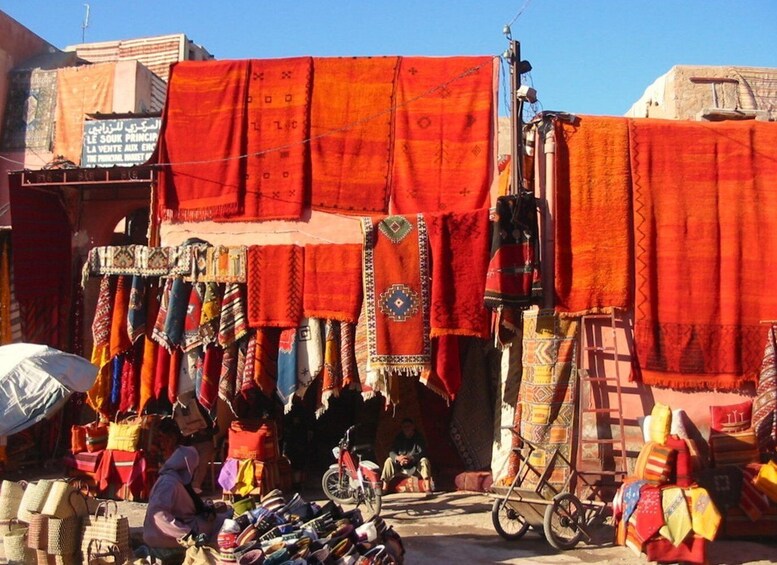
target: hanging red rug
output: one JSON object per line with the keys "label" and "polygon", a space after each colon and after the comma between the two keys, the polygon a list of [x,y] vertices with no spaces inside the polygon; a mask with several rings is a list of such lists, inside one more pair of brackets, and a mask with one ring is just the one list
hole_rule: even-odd
{"label": "hanging red rug", "polygon": [[447,335],[466,335],[488,339],[490,335],[489,323],[491,314],[485,307],[483,298],[489,261],[489,213],[486,208],[472,212],[460,212],[440,214],[427,216],[429,239],[432,256],[431,319],[431,337]]}

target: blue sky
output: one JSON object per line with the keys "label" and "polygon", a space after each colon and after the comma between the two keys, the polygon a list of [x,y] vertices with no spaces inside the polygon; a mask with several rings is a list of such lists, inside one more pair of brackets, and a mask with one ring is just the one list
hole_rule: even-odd
{"label": "blue sky", "polygon": [[[327,56],[397,54],[402,55],[473,55],[502,53],[507,45],[501,29],[524,7],[524,12],[512,26],[513,37],[521,42],[523,56],[534,66],[531,77],[543,108],[585,114],[623,114],[653,80],[677,64],[732,65],[777,67],[777,0],[529,0],[391,0],[375,1],[277,0],[87,0],[92,7],[86,41],[98,41],[182,32],[220,58],[256,58],[306,55]],[[80,42],[85,0],[0,0],[1,9],[53,44],[60,47]]]}

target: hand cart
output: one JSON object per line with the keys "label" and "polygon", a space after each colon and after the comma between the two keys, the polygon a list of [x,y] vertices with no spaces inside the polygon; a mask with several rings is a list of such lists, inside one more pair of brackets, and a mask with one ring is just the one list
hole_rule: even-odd
{"label": "hand cart", "polygon": [[[577,479],[585,480],[557,448],[553,452],[545,468],[542,472],[530,463],[530,454],[536,450],[544,450],[540,446],[524,438],[512,428],[509,428],[529,450],[522,462],[521,468],[509,486],[494,486],[494,501],[491,512],[493,525],[499,535],[507,541],[519,540],[530,528],[544,535],[549,544],[557,550],[573,549],[581,540],[591,542],[590,527],[603,516],[607,507],[606,503],[594,500],[581,501],[570,489]],[[548,480],[558,459],[565,462],[572,470],[564,485],[559,488],[553,487]],[[537,486],[531,489],[520,487],[530,472],[538,477]],[[520,451],[520,447],[513,450]],[[547,498],[549,492],[552,496]]]}

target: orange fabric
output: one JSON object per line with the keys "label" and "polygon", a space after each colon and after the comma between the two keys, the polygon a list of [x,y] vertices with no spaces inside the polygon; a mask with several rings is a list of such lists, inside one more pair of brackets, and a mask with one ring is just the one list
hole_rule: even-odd
{"label": "orange fabric", "polygon": [[625,308],[631,306],[632,270],[631,185],[629,151],[628,121],[622,118],[582,116],[576,124],[556,123],[557,148],[556,152],[555,223],[555,303],[558,311],[580,315],[585,313],[608,312],[612,307]]}
{"label": "orange fabric", "polygon": [[56,120],[54,152],[77,164],[81,161],[83,135],[83,124],[86,114],[95,113],[111,113],[113,109],[115,63],[101,63],[97,64],[62,68],[57,71],[57,85]]}
{"label": "orange fabric", "polygon": [[[394,104],[394,81],[399,62],[399,57],[360,57],[356,58],[315,58],[311,114],[312,205],[314,209],[356,214],[387,212],[391,144],[391,114],[389,110]],[[385,111],[385,115],[374,116]]]}
{"label": "orange fabric", "polygon": [[186,61],[172,65],[159,143],[159,157],[162,163],[174,163],[160,168],[159,185],[159,205],[161,214],[176,220],[194,220],[219,219],[239,212],[241,192],[245,184],[246,159],[237,158],[245,153],[246,119],[246,102],[248,94],[249,61],[210,61],[202,62]]}
{"label": "orange fabric", "polygon": [[127,317],[129,309],[129,298],[131,287],[131,277],[127,276],[119,276],[117,282],[112,312],[110,340],[110,357],[112,358],[130,349],[132,342],[129,337],[127,327]]}
{"label": "orange fabric", "polygon": [[362,303],[362,246],[358,244],[322,244],[305,246],[305,283],[306,287],[303,299],[303,313],[305,317],[335,320],[352,323],[357,323]]}
{"label": "orange fabric", "polygon": [[[154,397],[154,387],[156,366],[157,342],[150,337],[153,330],[153,324],[148,322],[144,339],[143,352],[140,375],[140,395],[139,400],[138,413],[143,413],[145,406],[150,399]],[[157,284],[151,283],[146,294],[147,298],[147,320],[155,320],[158,314],[159,304],[159,296]]]}
{"label": "orange fabric", "polygon": [[309,135],[309,120],[308,115],[311,83],[312,61],[310,57],[297,58],[254,60],[250,61],[250,68],[246,116],[247,122],[247,157],[243,213],[229,217],[230,221],[244,221],[282,219],[297,220],[301,217],[305,201],[305,169],[308,147],[304,141]]}
{"label": "orange fabric", "polygon": [[270,246],[250,246],[247,251],[247,315],[249,326],[253,328],[268,327],[293,328],[299,326],[302,316],[302,306],[304,283],[304,248],[294,245],[274,245]]}
{"label": "orange fabric", "polygon": [[777,232],[772,228],[777,212],[777,124],[754,122],[679,122],[652,120],[630,120],[631,159],[633,180],[636,267],[635,345],[644,383],[679,388],[739,389],[744,381],[755,380],[761,363],[762,331],[759,320],[774,318],[777,311],[777,293],[773,292],[777,274]]}
{"label": "orange fabric", "polygon": [[472,210],[488,207],[490,186],[493,172],[493,159],[494,88],[493,57],[447,57],[443,58],[405,57],[401,59],[397,82],[395,129],[395,148],[393,153],[392,190],[393,205],[391,213],[404,214],[423,212]]}

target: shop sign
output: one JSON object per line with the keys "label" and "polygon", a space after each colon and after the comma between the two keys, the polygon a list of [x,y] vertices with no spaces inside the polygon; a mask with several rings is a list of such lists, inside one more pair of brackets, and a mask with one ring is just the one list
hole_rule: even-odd
{"label": "shop sign", "polygon": [[145,163],[154,151],[161,124],[161,118],[156,117],[148,118],[110,119],[85,121],[84,126],[83,146],[81,163],[82,167],[94,167],[131,166]]}

